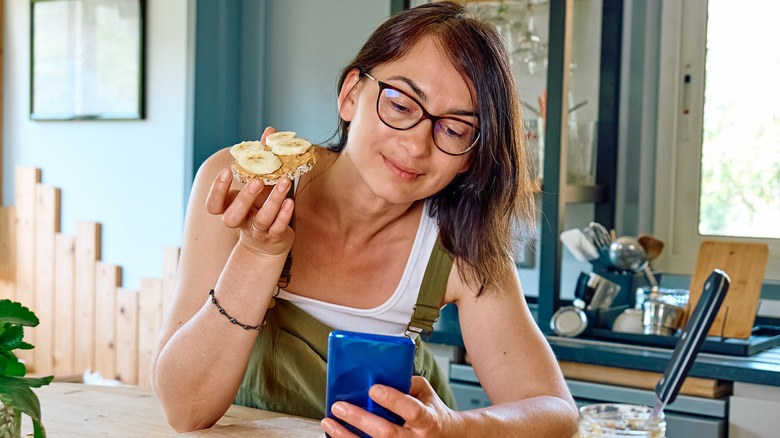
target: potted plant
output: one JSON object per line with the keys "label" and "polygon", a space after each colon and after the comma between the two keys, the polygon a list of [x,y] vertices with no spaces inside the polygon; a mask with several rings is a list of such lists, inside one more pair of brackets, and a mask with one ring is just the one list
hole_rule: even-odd
{"label": "potted plant", "polygon": [[38,378],[25,377],[27,372],[25,364],[19,360],[13,350],[28,350],[34,348],[30,344],[23,342],[23,326],[35,327],[39,324],[39,320],[32,311],[21,304],[4,298],[0,303],[0,437],[21,437],[21,413],[27,414],[32,420],[34,437],[45,437],[45,432],[41,420],[40,404],[37,396],[30,388],[37,388],[52,382],[53,376]]}

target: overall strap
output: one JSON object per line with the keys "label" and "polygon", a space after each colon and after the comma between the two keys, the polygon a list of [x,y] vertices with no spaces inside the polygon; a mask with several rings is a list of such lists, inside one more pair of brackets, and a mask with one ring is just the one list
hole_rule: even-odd
{"label": "overall strap", "polygon": [[439,237],[435,244],[423,277],[419,294],[409,323],[406,330],[407,337],[410,333],[416,333],[426,337],[433,333],[433,326],[439,315],[441,303],[446,290],[447,283],[453,262],[453,256],[443,245]]}
{"label": "overall strap", "polygon": [[[290,273],[292,264],[292,257],[291,252],[289,250],[278,282],[277,287],[282,289],[286,288],[289,284],[291,277]],[[291,185],[286,197],[289,198],[293,198],[296,191],[296,184],[298,180],[297,178],[291,181]],[[294,229],[294,215],[290,220],[290,227]]]}

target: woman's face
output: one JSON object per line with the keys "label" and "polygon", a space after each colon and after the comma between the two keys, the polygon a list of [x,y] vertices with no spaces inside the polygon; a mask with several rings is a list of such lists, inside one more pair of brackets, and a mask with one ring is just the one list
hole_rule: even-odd
{"label": "woman's face", "polygon": [[[379,86],[375,81],[362,76],[355,69],[345,80],[339,98],[339,110],[342,118],[350,122],[348,139],[342,154],[347,154],[354,164],[361,179],[374,194],[393,203],[405,203],[429,197],[448,185],[458,173],[466,170],[473,150],[465,155],[455,156],[446,154],[437,148],[432,137],[432,124],[430,120],[424,120],[408,130],[396,130],[386,125],[379,119],[376,109]],[[432,115],[456,117],[478,126],[476,117],[462,115],[469,113],[476,114],[476,104],[472,100],[470,87],[443,53],[433,37],[425,37],[418,42],[406,57],[377,66],[368,73],[375,78],[403,91],[413,97]]]}

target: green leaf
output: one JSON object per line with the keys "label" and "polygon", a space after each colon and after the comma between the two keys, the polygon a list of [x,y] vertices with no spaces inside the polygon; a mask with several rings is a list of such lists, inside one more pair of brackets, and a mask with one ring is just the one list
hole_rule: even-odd
{"label": "green leaf", "polygon": [[19,347],[22,342],[24,333],[23,332],[23,327],[20,325],[13,325],[8,323],[4,325],[4,330],[0,334],[0,349],[5,350],[13,350]]}
{"label": "green leaf", "polygon": [[40,404],[36,394],[31,389],[26,379],[16,377],[0,376],[0,397],[4,403],[10,406],[14,406],[29,416],[35,421],[40,421]]}
{"label": "green leaf", "polygon": [[26,368],[24,363],[20,362],[15,354],[11,351],[0,350],[0,375],[24,376],[26,373]]}
{"label": "green leaf", "polygon": [[8,299],[0,300],[0,324],[4,324],[8,322],[25,326],[35,327],[39,324],[39,320],[32,311],[20,303],[12,301]]}
{"label": "green leaf", "polygon": [[31,387],[36,388],[50,384],[53,380],[54,376],[45,376],[47,377],[33,378],[23,378],[27,385]]}
{"label": "green leaf", "polygon": [[17,361],[12,361],[4,363],[2,370],[3,375],[11,376],[24,377],[26,374],[26,367],[24,363]]}
{"label": "green leaf", "polygon": [[16,348],[18,349],[25,350],[29,350],[34,349],[34,346],[28,343],[24,342],[23,342]]}
{"label": "green leaf", "polygon": [[33,424],[34,438],[45,438],[46,436],[45,430],[42,423],[40,421],[34,420],[33,419]]}

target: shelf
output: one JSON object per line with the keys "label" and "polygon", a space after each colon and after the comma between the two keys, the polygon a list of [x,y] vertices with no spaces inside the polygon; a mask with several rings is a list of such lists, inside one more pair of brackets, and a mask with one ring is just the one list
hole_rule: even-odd
{"label": "shelf", "polygon": [[[595,185],[572,184],[570,185],[566,185],[564,191],[563,190],[565,203],[599,203],[605,201],[605,190],[603,186]],[[542,183],[541,190],[543,191],[546,189]]]}
{"label": "shelf", "polygon": [[542,174],[541,211],[546,225],[541,229],[539,263],[538,325],[544,329],[548,326],[553,314],[562,305],[560,297],[562,252],[559,236],[564,230],[567,204],[584,203],[594,203],[593,220],[609,228],[614,227],[615,213],[614,189],[616,182],[619,104],[624,0],[601,0],[601,19],[600,52],[598,68],[598,131],[596,152],[596,180],[594,185],[567,184],[568,127],[571,55],[573,32],[574,0],[559,2],[550,2],[546,112]]}
{"label": "shelf", "polygon": [[603,186],[591,185],[567,185],[565,189],[565,201],[568,203],[586,203],[584,202],[598,203],[604,201],[604,193],[605,191]]}

